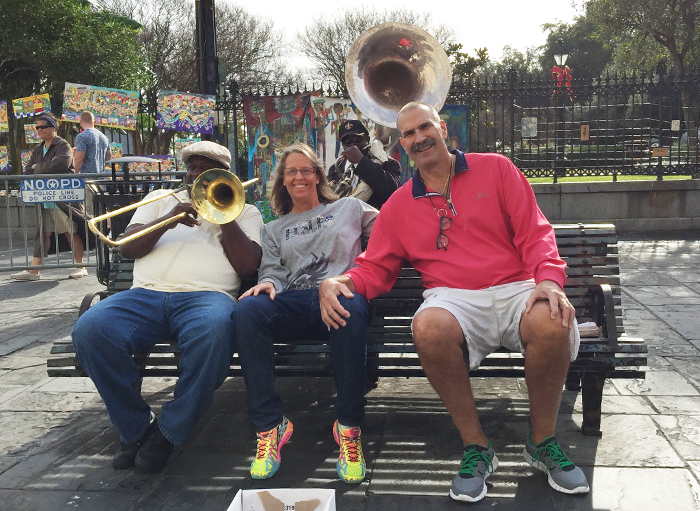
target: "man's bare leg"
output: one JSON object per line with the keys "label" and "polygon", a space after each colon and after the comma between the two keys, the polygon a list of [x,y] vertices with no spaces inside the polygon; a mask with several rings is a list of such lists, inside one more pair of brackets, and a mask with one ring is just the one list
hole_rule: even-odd
{"label": "man's bare leg", "polygon": [[520,323],[520,334],[526,348],[525,365],[525,374],[530,404],[531,441],[536,445],[549,436],[554,435],[564,385],[570,361],[569,330],[561,325],[561,318],[551,320],[549,302],[541,301],[536,303],[531,311],[523,316]]}
{"label": "man's bare leg", "polygon": [[475,443],[485,447],[488,446],[488,441],[481,427],[471,387],[470,380],[462,349],[464,338],[460,325],[452,314],[441,308],[426,308],[413,319],[413,332],[414,342],[423,368],[431,384],[443,402],[460,434],[464,445]]}

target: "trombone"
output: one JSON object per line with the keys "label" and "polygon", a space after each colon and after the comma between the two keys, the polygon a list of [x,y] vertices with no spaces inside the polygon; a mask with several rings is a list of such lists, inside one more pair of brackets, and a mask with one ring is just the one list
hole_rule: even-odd
{"label": "trombone", "polygon": [[[101,240],[111,246],[120,246],[137,238],[161,228],[184,217],[187,213],[183,212],[116,241],[104,235],[97,227],[97,223],[137,208],[141,206],[173,195],[185,190],[190,189],[191,204],[200,216],[205,220],[218,225],[230,222],[239,216],[245,206],[245,188],[257,182],[260,178],[255,178],[242,183],[236,175],[226,169],[214,168],[204,172],[195,179],[191,186],[187,185],[177,188],[159,196],[146,199],[93,218],[88,223],[89,229]],[[175,197],[178,201],[183,202],[180,198]]]}

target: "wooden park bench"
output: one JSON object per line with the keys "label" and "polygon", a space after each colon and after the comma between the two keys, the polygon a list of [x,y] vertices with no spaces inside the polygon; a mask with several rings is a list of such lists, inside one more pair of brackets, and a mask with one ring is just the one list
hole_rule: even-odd
{"label": "wooden park bench", "polygon": [[[586,435],[600,435],[601,403],[605,378],[644,378],[647,348],[642,339],[626,337],[623,325],[616,228],[611,224],[554,225],[560,255],[568,264],[565,292],[575,308],[579,323],[593,322],[602,328],[599,335],[582,339],[578,357],[571,365],[567,381],[567,389],[582,391],[583,423],[581,430]],[[391,291],[371,301],[372,318],[368,331],[368,380],[375,383],[379,377],[424,377],[423,371],[413,345],[410,326],[411,318],[422,301],[423,285],[417,270],[405,267]],[[318,340],[292,344],[278,344],[276,348],[276,375],[281,376],[330,376],[330,346]],[[159,344],[148,351],[134,355],[143,376],[178,376],[178,354],[175,345]],[[478,369],[471,372],[471,377],[524,377],[524,360],[521,354],[501,350],[487,357]],[[71,341],[59,341],[54,344],[47,364],[49,376],[87,376],[76,358]],[[130,288],[133,262],[119,259],[119,253],[115,252],[110,269],[108,289],[84,297],[81,313],[87,309],[96,297],[102,298],[114,292]],[[231,359],[230,376],[242,374],[235,354]]]}

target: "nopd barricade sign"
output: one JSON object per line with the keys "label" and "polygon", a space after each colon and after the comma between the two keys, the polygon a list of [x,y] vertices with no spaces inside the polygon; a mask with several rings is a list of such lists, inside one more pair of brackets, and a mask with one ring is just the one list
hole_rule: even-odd
{"label": "nopd barricade sign", "polygon": [[67,202],[83,202],[85,199],[85,181],[81,178],[67,177],[61,178],[47,178],[29,179],[21,181],[21,198],[24,203]]}

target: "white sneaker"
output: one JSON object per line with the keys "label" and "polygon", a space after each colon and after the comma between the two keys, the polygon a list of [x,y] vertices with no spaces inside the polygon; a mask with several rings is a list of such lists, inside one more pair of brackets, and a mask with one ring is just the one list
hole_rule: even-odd
{"label": "white sneaker", "polygon": [[19,271],[21,272],[9,275],[11,278],[20,281],[35,281],[40,279],[40,275],[32,273],[26,270]]}
{"label": "white sneaker", "polygon": [[76,268],[69,276],[70,279],[78,279],[80,278],[88,275],[87,269],[83,267],[81,268]]}

